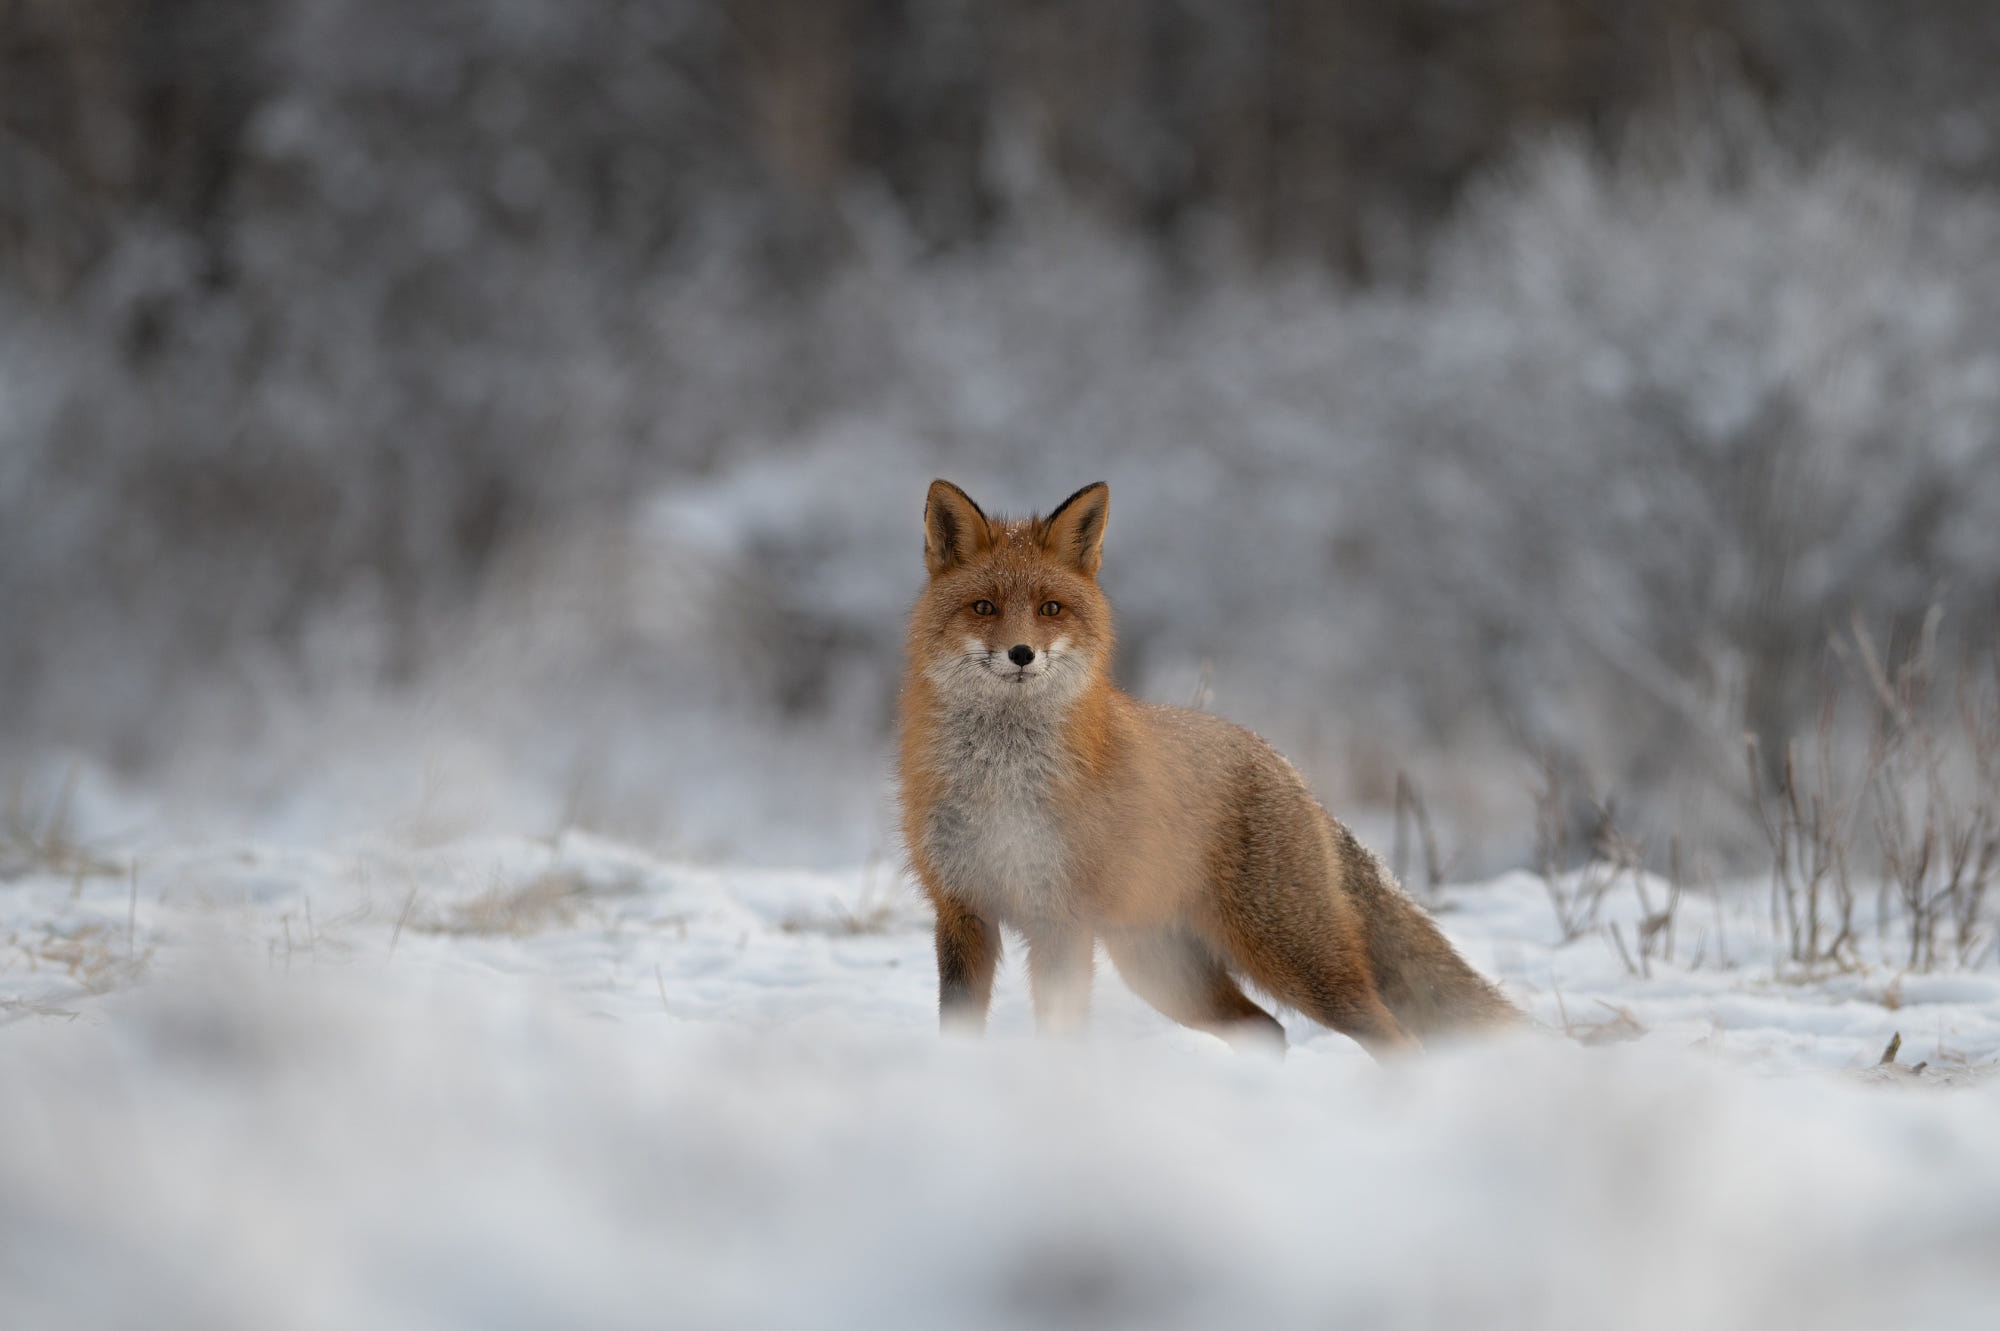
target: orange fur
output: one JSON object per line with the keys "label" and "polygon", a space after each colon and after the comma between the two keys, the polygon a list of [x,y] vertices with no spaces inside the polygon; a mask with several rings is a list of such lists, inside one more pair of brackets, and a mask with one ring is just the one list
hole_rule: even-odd
{"label": "orange fur", "polygon": [[1283,1043],[1282,1026],[1241,990],[1239,979],[1378,1051],[1415,1047],[1422,1035],[1520,1020],[1520,1013],[1462,959],[1371,853],[1317,803],[1295,769],[1253,733],[1202,712],[1135,701],[1111,683],[1112,611],[1097,583],[1109,494],[1102,483],[1081,489],[1047,518],[991,519],[958,487],[935,481],[925,511],[927,585],[910,614],[900,762],[904,831],[913,869],[936,910],[941,1017],[947,1026],[983,1027],[1004,925],[1026,937],[1033,1005],[1044,1030],[1074,1027],[1086,1016],[1094,942],[1100,940],[1130,987],[1172,1019],[1237,1040]]}

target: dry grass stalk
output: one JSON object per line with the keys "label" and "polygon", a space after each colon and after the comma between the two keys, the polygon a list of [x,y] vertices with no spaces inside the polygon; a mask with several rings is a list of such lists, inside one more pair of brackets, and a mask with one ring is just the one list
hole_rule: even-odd
{"label": "dry grass stalk", "polygon": [[1634,878],[1641,899],[1643,911],[1639,939],[1641,956],[1649,958],[1657,953],[1670,964],[1675,960],[1676,927],[1679,908],[1685,892],[1685,876],[1680,838],[1676,835],[1669,838],[1669,864],[1668,897],[1663,909],[1655,913],[1645,888],[1643,874]]}
{"label": "dry grass stalk", "polygon": [[787,916],[780,924],[781,931],[788,933],[818,933],[836,936],[852,936],[888,933],[895,924],[896,910],[892,902],[884,901],[871,904],[864,893],[864,899],[853,909],[836,898],[828,898],[828,912],[821,914],[798,912]]}
{"label": "dry grass stalk", "polygon": [[1853,927],[1854,894],[1849,871],[1849,853],[1855,817],[1854,805],[1834,787],[1833,730],[1839,695],[1830,689],[1823,699],[1818,726],[1818,747],[1811,790],[1804,790],[1796,745],[1787,744],[1776,778],[1776,790],[1766,790],[1766,770],[1755,735],[1744,737],[1752,810],[1771,854],[1771,916],[1774,935],[1785,939],[1787,960],[1809,973],[1827,967],[1849,969],[1859,964]]}
{"label": "dry grass stalk", "polygon": [[15,779],[9,789],[4,819],[0,819],[0,881],[36,874],[72,878],[79,886],[84,878],[122,875],[125,867],[80,841],[74,834],[73,809],[80,770],[72,766],[46,808],[37,813],[31,812],[23,781]]}
{"label": "dry grass stalk", "polygon": [[1946,960],[1968,967],[1983,956],[1991,937],[1985,909],[1994,877],[2000,873],[2000,652],[1993,657],[1990,675],[1968,668],[1960,670],[1952,708],[1939,703],[1936,666],[1939,611],[1933,606],[1910,653],[1890,672],[1858,617],[1852,626],[1853,656],[1859,661],[1877,703],[1866,778],[1873,839],[1880,857],[1882,882],[1878,929],[1886,952],[1890,917],[1899,913],[1905,925],[1904,963],[1913,970],[1929,970]]}
{"label": "dry grass stalk", "polygon": [[592,897],[600,894],[581,873],[571,870],[550,870],[517,887],[505,888],[498,886],[452,909],[446,918],[410,925],[423,931],[458,936],[527,936],[545,929],[569,925]]}
{"label": "dry grass stalk", "polygon": [[41,1017],[75,1021],[80,1014],[77,1010],[62,1007],[45,1001],[0,997],[0,1026],[30,1017]]}
{"label": "dry grass stalk", "polygon": [[1427,893],[1434,899],[1442,886],[1444,871],[1426,802],[1418,788],[1406,772],[1398,770],[1394,788],[1395,826],[1393,849],[1393,871],[1399,882],[1408,883],[1407,865],[1409,840],[1405,825],[1413,825],[1423,855]]}
{"label": "dry grass stalk", "polygon": [[[65,932],[49,927],[40,941],[20,945],[33,964],[51,963],[58,966],[88,994],[101,994],[140,978],[152,957],[152,949],[137,951],[110,926],[93,922]],[[117,945],[122,941],[128,945],[122,948]]]}
{"label": "dry grass stalk", "polygon": [[1648,1029],[1628,1008],[1599,999],[1595,1002],[1610,1013],[1609,1017],[1594,1021],[1573,1020],[1563,1011],[1562,1022],[1564,1033],[1581,1044],[1596,1046],[1638,1040],[1648,1033]]}
{"label": "dry grass stalk", "polygon": [[779,926],[786,933],[819,933],[834,936],[854,936],[886,933],[898,926],[900,906],[908,904],[898,891],[898,875],[887,869],[880,856],[872,856],[865,872],[858,899],[852,907],[837,898],[828,898],[826,914],[797,911],[787,916]]}
{"label": "dry grass stalk", "polygon": [[[1566,809],[1567,799],[1556,762],[1552,757],[1543,759],[1543,783],[1535,790],[1538,869],[1566,944],[1596,929],[1603,900],[1623,875],[1632,875],[1648,922],[1655,917],[1642,882],[1645,848],[1618,829],[1614,800],[1590,798],[1594,824],[1586,846],[1571,825]],[[1578,857],[1577,851],[1584,851],[1582,868],[1572,875],[1564,871],[1564,864]],[[1634,966],[1626,952],[1627,965],[1637,975],[1648,967]],[[1669,926],[1664,919],[1654,926],[1651,937]],[[1672,894],[1668,909],[1678,908],[1678,892]],[[1641,949],[1649,962],[1652,954],[1648,946]],[[1623,938],[1613,940],[1623,953]]]}

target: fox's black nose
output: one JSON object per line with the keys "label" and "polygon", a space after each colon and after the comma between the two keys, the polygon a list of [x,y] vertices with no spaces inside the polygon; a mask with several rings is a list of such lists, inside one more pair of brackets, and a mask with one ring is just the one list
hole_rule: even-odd
{"label": "fox's black nose", "polygon": [[1008,654],[1009,660],[1018,666],[1024,667],[1033,661],[1035,653],[1033,648],[1025,644],[1017,644],[1011,648]]}

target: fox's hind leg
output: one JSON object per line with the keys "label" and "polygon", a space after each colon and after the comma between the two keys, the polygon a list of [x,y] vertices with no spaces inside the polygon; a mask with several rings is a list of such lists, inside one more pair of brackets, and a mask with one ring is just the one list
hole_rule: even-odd
{"label": "fox's hind leg", "polygon": [[1260,937],[1241,936],[1232,940],[1244,970],[1265,990],[1323,1024],[1353,1038],[1378,1058],[1389,1053],[1421,1050],[1421,1046],[1384,1003],[1360,947],[1344,944],[1345,932],[1336,928],[1288,928],[1265,930]]}
{"label": "fox's hind leg", "polygon": [[991,998],[993,980],[1001,948],[1001,936],[997,924],[950,898],[939,894],[933,898],[937,916],[935,934],[940,993],[940,1019],[942,1030],[953,1033],[975,1033],[984,1030]]}
{"label": "fox's hind leg", "polygon": [[1200,940],[1182,931],[1165,929],[1108,933],[1104,937],[1106,949],[1120,973],[1134,992],[1168,1017],[1184,1025],[1215,1034],[1239,1048],[1285,1049],[1285,1031],[1272,1015],[1251,1000]]}
{"label": "fox's hind leg", "polygon": [[1378,1059],[1387,1054],[1419,1052],[1423,1046],[1397,1019],[1372,988],[1362,992],[1334,992],[1305,1006],[1305,1010],[1318,1021],[1353,1038]]}

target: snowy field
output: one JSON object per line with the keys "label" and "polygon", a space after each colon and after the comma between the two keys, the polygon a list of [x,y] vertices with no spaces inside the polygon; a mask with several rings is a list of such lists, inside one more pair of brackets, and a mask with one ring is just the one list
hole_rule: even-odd
{"label": "snowy field", "polygon": [[[2000,1297],[2000,1078],[2000,975],[1994,967],[1921,976],[1884,967],[1808,980],[1777,973],[1763,899],[1747,887],[1730,909],[1693,894],[1638,956],[1640,895],[1627,878],[1605,894],[1596,927],[1563,945],[1543,881],[1527,874],[1448,890],[1440,914],[1458,944],[1553,1031],[1379,1067],[1344,1039],[1291,1016],[1287,1060],[1244,1058],[1153,1016],[1101,965],[1094,1030],[1075,1043],[1032,1039],[1018,954],[1005,969],[986,1042],[939,1041],[926,913],[891,865],[828,874],[698,867],[576,833],[552,839],[364,840],[312,850],[244,844],[156,847],[91,863],[0,866],[0,1325],[38,1327],[1774,1327],[1989,1326]],[[1903,1071],[1864,1072],[1900,1031]]]}

